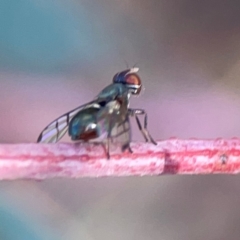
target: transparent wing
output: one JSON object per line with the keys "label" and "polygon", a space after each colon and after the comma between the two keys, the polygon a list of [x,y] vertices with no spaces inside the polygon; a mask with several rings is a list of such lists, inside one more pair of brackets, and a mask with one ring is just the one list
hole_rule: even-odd
{"label": "transparent wing", "polygon": [[46,126],[40,134],[38,138],[37,142],[42,143],[55,143],[57,142],[64,136],[68,129],[69,124],[72,118],[81,110],[85,108],[93,106],[97,106],[100,107],[97,100],[96,100],[80,106],[64,114],[50,123],[48,126]]}
{"label": "transparent wing", "polygon": [[124,150],[129,147],[129,144],[131,140],[131,131],[129,119],[128,108],[128,101],[127,97],[124,97],[119,100],[115,100],[109,101],[104,105],[106,106],[102,106],[97,116],[97,121],[99,129],[100,135],[102,135],[104,139],[105,138],[109,139],[108,142],[107,140],[109,146],[109,141],[112,142],[120,143],[123,149]]}
{"label": "transparent wing", "polygon": [[112,141],[116,142],[121,144],[122,148],[123,151],[128,148],[130,150],[131,150],[129,144],[130,146],[131,138],[131,129],[130,122],[127,114],[126,117],[123,121],[122,121],[114,126],[112,129],[111,133],[111,137]]}

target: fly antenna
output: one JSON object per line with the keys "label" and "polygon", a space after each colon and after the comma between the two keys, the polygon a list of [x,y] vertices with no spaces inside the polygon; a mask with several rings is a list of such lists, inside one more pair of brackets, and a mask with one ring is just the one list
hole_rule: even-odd
{"label": "fly antenna", "polygon": [[127,61],[126,60],[125,58],[124,61],[127,68],[128,69],[129,69],[129,65]]}
{"label": "fly antenna", "polygon": [[136,66],[139,62],[139,61],[135,63],[132,68],[135,68]]}

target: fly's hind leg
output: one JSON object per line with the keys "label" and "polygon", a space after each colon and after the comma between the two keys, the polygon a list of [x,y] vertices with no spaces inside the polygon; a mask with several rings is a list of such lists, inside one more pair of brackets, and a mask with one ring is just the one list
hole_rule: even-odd
{"label": "fly's hind leg", "polygon": [[[146,114],[145,110],[141,109],[129,109],[128,112],[130,116],[134,116],[136,120],[138,127],[142,134],[146,142],[150,142],[154,144],[155,145],[157,145],[156,141],[153,139],[149,132],[147,128],[147,112]],[[138,117],[138,115],[144,115],[144,125],[142,128],[142,125]]]}

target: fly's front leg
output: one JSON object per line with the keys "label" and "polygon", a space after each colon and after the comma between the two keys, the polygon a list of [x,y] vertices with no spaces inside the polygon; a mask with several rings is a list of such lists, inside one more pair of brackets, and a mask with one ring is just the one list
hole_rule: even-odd
{"label": "fly's front leg", "polygon": [[[144,137],[146,142],[150,142],[154,144],[154,145],[158,145],[157,144],[153,138],[151,136],[147,128],[147,112],[146,114],[145,110],[141,109],[128,109],[128,113],[130,116],[134,116],[136,120],[138,127]],[[144,125],[142,128],[142,125],[138,117],[138,115],[144,115]]]}

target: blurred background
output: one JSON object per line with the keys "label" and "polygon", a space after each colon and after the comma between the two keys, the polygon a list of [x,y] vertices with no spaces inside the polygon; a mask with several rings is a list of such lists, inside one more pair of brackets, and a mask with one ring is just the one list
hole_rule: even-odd
{"label": "blurred background", "polygon": [[[211,0],[139,0],[51,0],[9,0],[0,2],[0,143],[35,142],[40,132],[47,124],[60,115],[92,99],[104,87],[110,83],[115,73],[135,64],[139,67],[145,91],[139,98],[132,98],[131,106],[145,108],[149,115],[149,130],[157,140],[173,137],[185,138],[194,137],[199,138],[240,137],[240,3],[236,0],[227,1]],[[0,186],[0,240],[20,239],[27,240],[101,239],[108,240],[144,240],[148,239],[177,240],[222,240],[240,239],[240,214],[239,205],[240,199],[239,176],[163,176],[159,177],[142,177],[87,179],[55,179],[38,182],[32,181],[1,181]],[[134,125],[134,140],[144,141]]]}

